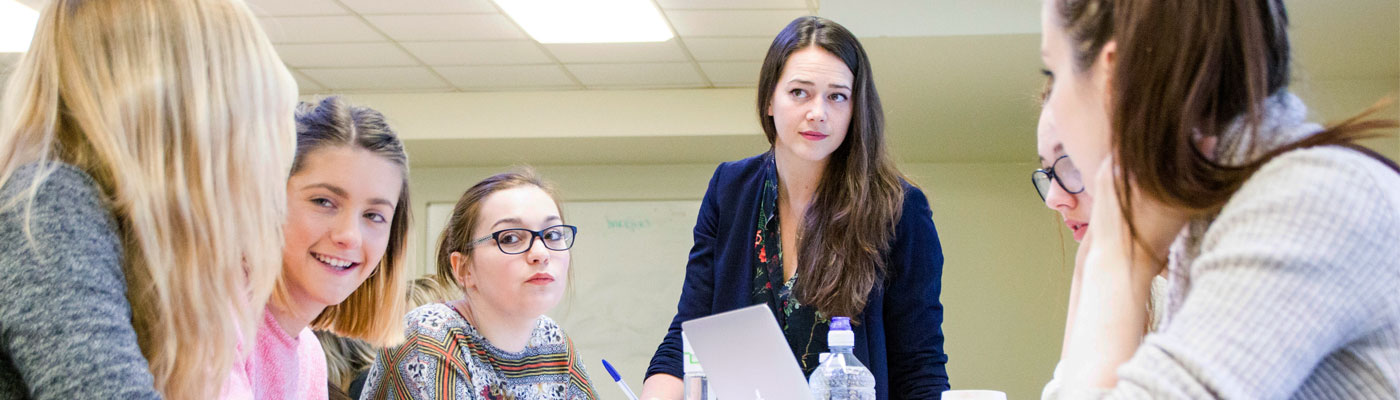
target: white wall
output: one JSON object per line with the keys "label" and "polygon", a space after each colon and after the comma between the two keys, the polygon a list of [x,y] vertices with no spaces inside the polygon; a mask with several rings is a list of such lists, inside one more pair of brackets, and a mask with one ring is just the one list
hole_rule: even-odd
{"label": "white wall", "polygon": [[[945,307],[946,350],[950,357],[949,372],[955,388],[993,388],[1006,391],[1012,398],[1036,397],[1058,358],[1074,243],[1053,212],[1044,208],[1028,180],[1034,163],[1018,164],[907,164],[900,167],[928,193],[946,257],[942,297]],[[625,200],[699,200],[715,165],[688,164],[661,166],[537,166],[539,173],[558,185],[564,201]],[[426,168],[412,170],[411,182],[416,223],[422,223],[423,208],[430,202],[453,202],[470,184],[509,167],[486,168]],[[661,315],[638,316],[656,321],[668,321],[679,296],[679,285],[658,288],[624,287],[604,292],[574,292],[574,297],[611,296],[637,290],[651,291],[666,304]],[[667,328],[662,322],[648,332],[623,332],[611,340],[633,343],[650,355]],[[620,397],[601,369],[590,370],[604,399]],[[645,360],[619,365],[635,386],[641,383]],[[613,317],[600,310],[596,319],[576,316],[589,310],[573,309],[569,319],[607,325]],[[686,254],[675,254],[676,266],[658,266],[678,275],[671,280],[679,283]],[[592,368],[598,357],[616,357],[606,354],[593,354],[580,343],[582,353]],[[578,332],[603,330],[596,326],[564,326]],[[423,232],[416,232],[410,246],[424,246]],[[605,274],[609,271],[575,270],[576,280],[585,274]],[[409,254],[423,254],[422,248]]]}

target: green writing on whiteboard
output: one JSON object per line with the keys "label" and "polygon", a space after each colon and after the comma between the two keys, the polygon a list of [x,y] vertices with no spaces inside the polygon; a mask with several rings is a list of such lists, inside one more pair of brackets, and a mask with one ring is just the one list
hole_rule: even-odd
{"label": "green writing on whiteboard", "polygon": [[652,224],[649,218],[620,218],[616,219],[612,218],[607,218],[607,224],[609,229],[613,229],[626,230],[634,232],[640,229],[650,228]]}

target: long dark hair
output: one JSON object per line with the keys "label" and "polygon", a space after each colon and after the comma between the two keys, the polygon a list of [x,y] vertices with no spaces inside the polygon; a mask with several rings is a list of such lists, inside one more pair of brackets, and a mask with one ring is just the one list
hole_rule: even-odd
{"label": "long dark hair", "polygon": [[1112,148],[1123,173],[1118,176],[1118,194],[1131,237],[1138,239],[1132,219],[1131,191],[1134,185],[1150,198],[1200,214],[1218,210],[1255,171],[1275,157],[1292,150],[1323,145],[1340,145],[1360,149],[1354,141],[1371,136],[1374,129],[1397,126],[1394,120],[1365,120],[1375,108],[1300,141],[1281,146],[1241,165],[1225,165],[1209,158],[1195,146],[1196,138],[1220,138],[1241,118],[1246,129],[1261,126],[1266,99],[1285,89],[1290,79],[1290,46],[1287,34],[1288,22],[1283,0],[1207,0],[1168,2],[1149,0],[1056,0],[1058,17],[1069,38],[1077,72],[1087,71],[1109,40],[1117,43],[1117,62],[1111,78],[1113,83],[1110,118]]}
{"label": "long dark hair", "polygon": [[777,134],[773,119],[768,114],[774,92],[788,57],[798,50],[814,45],[840,58],[853,74],[852,101],[852,117],[846,138],[831,155],[814,197],[803,218],[798,237],[798,272],[801,276],[794,288],[794,293],[801,302],[815,307],[828,316],[858,317],[875,285],[886,278],[886,257],[903,204],[903,179],[888,156],[884,139],[884,116],[866,53],[854,35],[837,23],[820,17],[808,16],[795,19],[780,32],[771,44],[761,68],[757,101],[758,116],[770,145],[775,144]]}

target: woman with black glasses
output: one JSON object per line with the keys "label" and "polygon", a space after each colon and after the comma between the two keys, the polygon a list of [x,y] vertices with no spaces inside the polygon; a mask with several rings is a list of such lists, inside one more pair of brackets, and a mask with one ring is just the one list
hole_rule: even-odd
{"label": "woman with black glasses", "polygon": [[[1059,212],[1065,224],[1072,231],[1075,242],[1082,242],[1090,224],[1090,217],[1094,199],[1086,189],[1082,175],[1065,150],[1048,108],[1043,107],[1037,131],[1037,150],[1042,168],[1032,172],[1032,182],[1040,197],[1048,208]],[[1153,278],[1151,289],[1151,299],[1145,311],[1148,317],[1143,333],[1155,330],[1165,306],[1168,282],[1164,274]],[[1082,273],[1081,265],[1076,264],[1071,285],[1070,314],[1076,309]],[[1047,393],[1059,387],[1060,369],[1057,364],[1053,380],[1046,388]],[[1068,322],[1065,329],[1067,338],[1074,325]],[[1073,321],[1072,315],[1067,321]]]}
{"label": "woman with black glasses", "polygon": [[564,221],[552,188],[528,170],[494,175],[468,189],[455,206],[439,243],[437,277],[462,291],[463,299],[421,306],[408,314],[405,345],[382,352],[371,367],[362,399],[454,399],[593,399],[597,398],[580,358],[569,338],[556,323],[543,314],[561,301],[570,271],[570,251],[577,229]]}

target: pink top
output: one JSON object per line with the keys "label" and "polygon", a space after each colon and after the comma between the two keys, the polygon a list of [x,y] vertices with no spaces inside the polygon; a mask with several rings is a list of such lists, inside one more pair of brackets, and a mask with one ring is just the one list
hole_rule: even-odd
{"label": "pink top", "polygon": [[326,359],[319,341],[309,328],[304,329],[294,338],[287,334],[278,324],[270,311],[265,311],[263,321],[258,330],[256,347],[252,355],[236,363],[222,390],[220,399],[328,399],[328,383]]}

